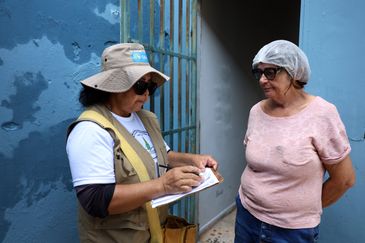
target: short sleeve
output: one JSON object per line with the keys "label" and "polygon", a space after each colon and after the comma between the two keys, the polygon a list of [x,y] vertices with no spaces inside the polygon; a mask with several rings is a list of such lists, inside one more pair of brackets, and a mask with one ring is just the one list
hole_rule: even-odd
{"label": "short sleeve", "polygon": [[320,158],[323,163],[329,164],[333,164],[337,163],[341,161],[350,153],[351,149],[350,145],[344,125],[335,106],[331,104],[327,108],[316,120],[317,124],[316,134],[314,138],[314,144]]}
{"label": "short sleeve", "polygon": [[114,162],[114,156],[113,151],[114,141],[108,132],[95,123],[90,121],[84,121],[78,123],[71,132],[67,140],[66,149],[69,161],[74,186],[78,186],[88,184],[102,184],[115,183]]}
{"label": "short sleeve", "polygon": [[167,151],[171,150],[169,146],[168,145],[164,139],[164,142],[166,150]]}

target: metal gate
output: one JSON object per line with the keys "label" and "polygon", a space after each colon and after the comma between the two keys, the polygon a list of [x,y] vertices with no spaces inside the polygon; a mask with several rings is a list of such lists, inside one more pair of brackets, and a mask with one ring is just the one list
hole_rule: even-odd
{"label": "metal gate", "polygon": [[[165,140],[174,151],[197,153],[196,100],[196,83],[197,79],[196,62],[197,5],[196,0],[172,0],[168,1],[160,0],[121,0],[121,42],[137,42],[143,44],[147,52],[151,65],[157,69],[170,76],[170,81],[166,82],[151,98],[144,108],[153,111],[159,117],[162,131]],[[194,195],[179,201],[170,207],[171,213],[184,217],[191,222],[196,222],[197,218],[197,200]]]}

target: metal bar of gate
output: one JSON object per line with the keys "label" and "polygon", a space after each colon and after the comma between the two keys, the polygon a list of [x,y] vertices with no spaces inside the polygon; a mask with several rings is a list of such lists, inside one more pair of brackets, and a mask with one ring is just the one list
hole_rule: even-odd
{"label": "metal bar of gate", "polygon": [[[196,83],[197,79],[196,60],[197,3],[197,0],[137,0],[121,0],[121,42],[137,42],[143,44],[148,54],[151,65],[169,76],[171,81],[166,82],[155,94],[145,106],[145,108],[155,112],[159,119],[164,138],[167,143],[173,150],[183,152],[190,152],[194,153],[198,151],[196,115]],[[172,213],[182,216],[193,222],[196,222],[197,216],[196,198],[191,196],[177,202],[170,207]]]}

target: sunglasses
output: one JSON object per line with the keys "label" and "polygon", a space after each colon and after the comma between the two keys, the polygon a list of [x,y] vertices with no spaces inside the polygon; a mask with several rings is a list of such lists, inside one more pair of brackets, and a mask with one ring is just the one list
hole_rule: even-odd
{"label": "sunglasses", "polygon": [[153,82],[154,81],[146,82],[142,80],[138,80],[133,86],[134,92],[138,95],[143,95],[148,89],[150,97],[153,94],[157,88],[157,83]]}
{"label": "sunglasses", "polygon": [[263,73],[266,78],[266,79],[270,80],[274,80],[278,72],[280,72],[281,69],[282,71],[282,67],[268,67],[270,68],[266,68],[263,70],[257,68],[253,69],[252,68],[252,73],[255,79],[259,81],[262,76]]}

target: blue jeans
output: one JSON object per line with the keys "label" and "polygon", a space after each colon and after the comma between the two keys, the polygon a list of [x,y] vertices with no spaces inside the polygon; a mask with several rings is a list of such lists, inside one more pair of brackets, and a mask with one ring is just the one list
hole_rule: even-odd
{"label": "blue jeans", "polygon": [[252,215],[243,207],[238,195],[236,199],[237,210],[235,226],[235,243],[317,243],[319,236],[319,225],[313,228],[293,229],[287,229],[268,224],[257,219]]}

